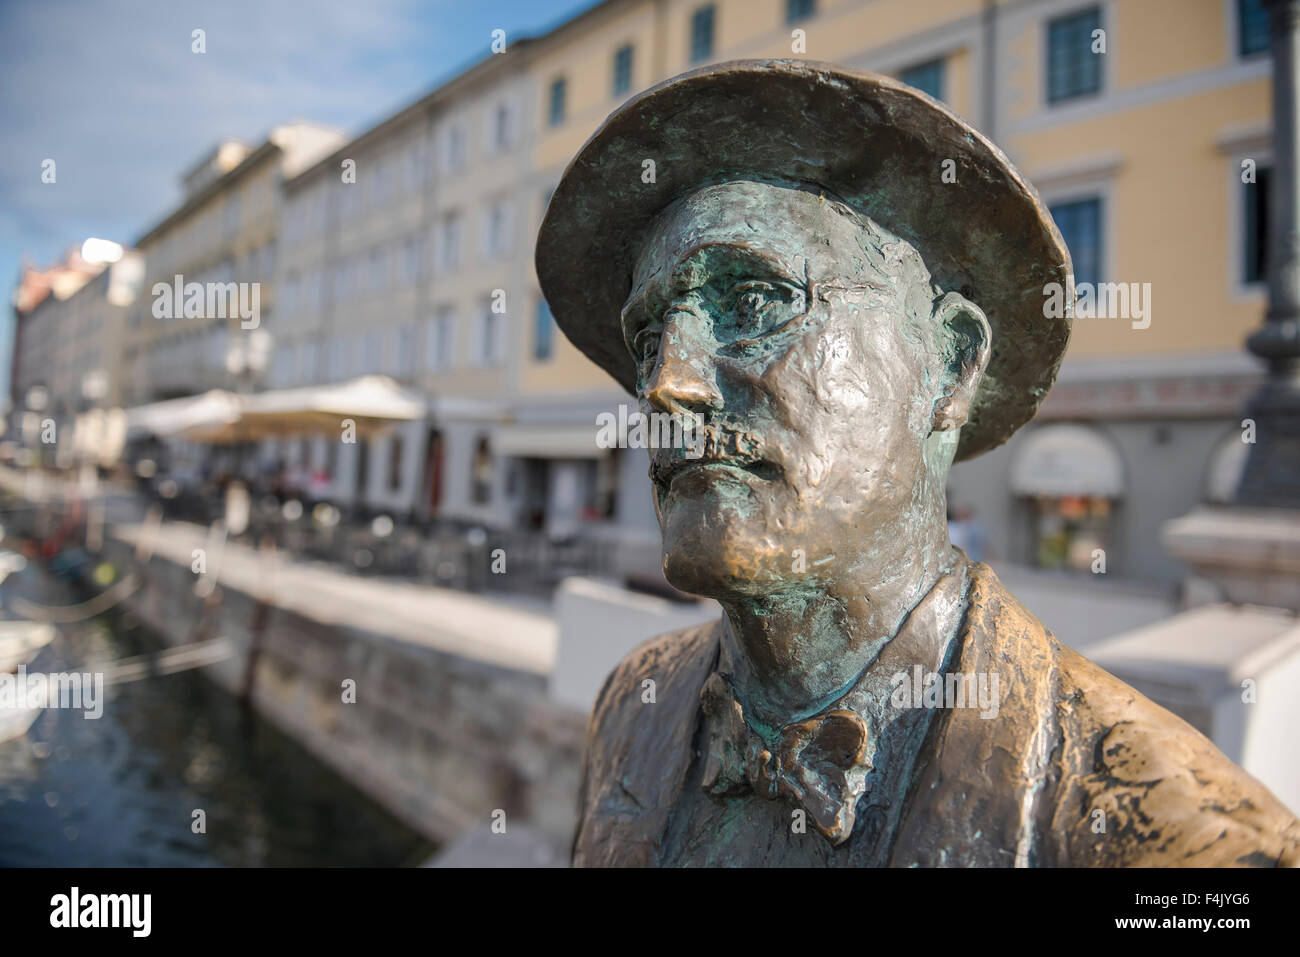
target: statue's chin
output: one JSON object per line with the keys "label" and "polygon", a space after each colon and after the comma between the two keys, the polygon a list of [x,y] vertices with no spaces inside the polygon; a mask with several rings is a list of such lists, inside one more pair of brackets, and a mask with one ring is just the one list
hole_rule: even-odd
{"label": "statue's chin", "polygon": [[671,521],[664,537],[663,572],[668,582],[678,589],[691,594],[720,599],[734,596],[749,595],[771,588],[770,576],[756,575],[757,566],[762,564],[762,546],[744,533],[744,529],[715,522],[695,521],[675,536]]}
{"label": "statue's chin", "polygon": [[703,567],[697,556],[674,551],[664,551],[663,570],[666,580],[674,587],[689,594],[711,597],[716,597],[729,591],[724,585],[715,569],[711,571]]}
{"label": "statue's chin", "polygon": [[673,586],[688,593],[717,598],[771,590],[774,583],[774,547],[767,530],[771,528],[770,503],[758,500],[751,485],[759,479],[711,473],[689,474],[673,483],[674,494],[660,497],[658,510],[663,536],[663,572]]}

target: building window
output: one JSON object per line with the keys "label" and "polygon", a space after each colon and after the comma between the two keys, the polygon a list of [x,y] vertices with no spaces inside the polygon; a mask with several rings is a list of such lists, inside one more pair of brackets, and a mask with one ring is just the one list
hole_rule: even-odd
{"label": "building window", "polygon": [[376,162],[375,167],[376,174],[375,191],[373,198],[375,206],[381,206],[390,201],[395,194],[399,179],[400,165],[396,158],[390,155]]}
{"label": "building window", "polygon": [[454,123],[445,129],[443,143],[443,172],[449,174],[459,173],[465,166],[466,158],[466,136],[462,124]]}
{"label": "building window", "polygon": [[629,44],[625,44],[616,51],[613,64],[613,94],[616,98],[625,96],[631,90],[633,58],[633,47]]}
{"label": "building window", "polygon": [[1267,278],[1267,217],[1272,171],[1269,167],[1257,166],[1255,183],[1242,183],[1244,220],[1243,226],[1244,254],[1242,278],[1245,284],[1264,282]]}
{"label": "building window", "polygon": [[403,441],[401,435],[394,435],[390,438],[389,447],[389,492],[400,492],[402,482]]}
{"label": "building window", "polygon": [[554,325],[553,315],[545,298],[540,295],[537,300],[535,319],[533,354],[536,360],[543,361],[550,359],[553,353]]}
{"label": "building window", "polygon": [[357,441],[356,446],[357,451],[356,488],[358,498],[365,502],[370,496],[370,452],[371,440],[362,439]]}
{"label": "building window", "polygon": [[501,333],[503,314],[493,311],[492,301],[488,301],[481,315],[479,326],[478,358],[481,365],[485,366],[492,365],[499,361],[499,352],[502,338]]}
{"label": "building window", "polygon": [[789,25],[811,16],[815,13],[816,4],[815,0],[786,0],[786,21]]}
{"label": "building window", "polygon": [[509,103],[504,102],[497,105],[492,114],[491,141],[493,150],[500,151],[507,149],[512,144],[514,131],[513,114]]}
{"label": "building window", "polygon": [[401,280],[404,285],[414,285],[420,277],[420,267],[423,257],[421,253],[419,241],[414,238],[408,238],[402,242]]}
{"label": "building window", "polygon": [[292,358],[292,347],[284,347],[275,349],[272,362],[272,370],[270,378],[274,387],[280,388],[290,385],[291,374],[290,369]]}
{"label": "building window", "polygon": [[941,58],[912,66],[904,70],[900,74],[901,81],[926,93],[936,99],[942,99],[944,94],[945,61]]}
{"label": "building window", "polygon": [[314,384],[318,381],[320,374],[319,365],[321,349],[319,343],[313,340],[306,343],[302,349],[301,367],[298,379],[307,384]]}
{"label": "building window", "polygon": [[338,474],[339,450],[342,446],[341,443],[322,439],[324,450],[324,462],[321,470],[324,474],[324,481],[333,486],[334,478]]}
{"label": "building window", "polygon": [[1076,284],[1086,283],[1094,284],[1101,280],[1102,250],[1102,202],[1100,198],[1089,198],[1050,206],[1050,212],[1057,225],[1068,248],[1072,259],[1074,280]]}
{"label": "building window", "polygon": [[425,150],[422,144],[418,142],[406,147],[403,171],[403,191],[407,193],[416,193],[424,186],[425,166]]}
{"label": "building window", "polygon": [[495,109],[493,124],[493,144],[496,149],[504,149],[508,140],[508,111],[504,105],[500,105]]}
{"label": "building window", "polygon": [[346,301],[351,294],[351,270],[347,260],[341,260],[336,263],[336,269],[333,274],[333,291],[332,300],[338,302]]}
{"label": "building window", "polygon": [[472,496],[475,504],[486,504],[490,502],[493,476],[493,461],[489,441],[486,436],[481,436],[478,440],[472,466]]}
{"label": "building window", "polygon": [[562,125],[565,119],[567,84],[565,78],[561,77],[555,79],[550,86],[549,98],[548,121],[550,126],[555,127]]}
{"label": "building window", "polygon": [[1068,496],[1064,497],[1038,497],[1030,500],[1029,504],[1035,547],[1033,562],[1039,568],[1088,572],[1092,570],[1098,549],[1105,550],[1109,548],[1114,537],[1114,510],[1112,502],[1106,498],[1091,496]]}
{"label": "building window", "polygon": [[440,225],[437,245],[438,269],[443,272],[459,269],[461,258],[461,219],[458,213],[449,213],[443,216]]}
{"label": "building window", "polygon": [[1264,6],[1263,0],[1236,0],[1236,7],[1238,34],[1238,54],[1243,57],[1266,52],[1270,46],[1270,37],[1269,18]]}
{"label": "building window", "polygon": [[341,338],[335,338],[329,343],[328,352],[328,377],[332,382],[346,378],[347,372],[347,342]]}
{"label": "building window", "polygon": [[396,375],[400,377],[409,377],[414,370],[415,354],[415,340],[416,330],[414,322],[407,322],[400,327],[393,333],[393,340],[394,354],[392,360],[392,367]]}
{"label": "building window", "polygon": [[381,371],[381,341],[379,332],[370,332],[361,337],[361,352],[359,372],[363,374],[374,374]]}
{"label": "building window", "polygon": [[239,230],[241,211],[240,197],[232,194],[228,199],[224,210],[225,214],[224,230],[227,238],[235,236]]}
{"label": "building window", "polygon": [[691,20],[691,31],[690,54],[692,63],[698,63],[709,58],[713,54],[714,42],[715,8],[712,4],[698,9],[693,13]]}
{"label": "building window", "polygon": [[1101,54],[1093,52],[1093,33],[1101,27],[1100,9],[1094,7],[1051,20],[1047,23],[1047,49],[1048,103],[1056,103],[1099,92],[1101,88]]}
{"label": "building window", "polygon": [[620,463],[619,450],[611,449],[608,455],[593,464],[597,470],[593,489],[594,495],[590,506],[593,511],[593,517],[600,519],[614,519],[617,513]]}
{"label": "building window", "polygon": [[498,200],[490,205],[483,213],[483,229],[481,239],[481,251],[483,258],[489,260],[504,259],[510,254],[513,225],[513,207],[508,200]]}
{"label": "building window", "polygon": [[382,291],[387,287],[389,270],[389,258],[387,246],[376,246],[371,251],[369,257],[369,272],[367,289],[372,292]]}
{"label": "building window", "polygon": [[296,273],[289,272],[286,279],[280,305],[282,313],[287,316],[292,316],[296,314],[298,297],[300,285],[300,281]]}
{"label": "building window", "polygon": [[441,307],[435,316],[427,321],[425,342],[426,356],[426,368],[434,371],[450,368],[452,364],[454,335],[454,312],[451,306]]}

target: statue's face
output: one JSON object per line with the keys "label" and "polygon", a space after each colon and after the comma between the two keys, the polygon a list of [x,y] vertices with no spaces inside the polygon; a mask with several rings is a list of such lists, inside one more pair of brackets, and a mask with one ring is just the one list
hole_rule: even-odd
{"label": "statue's face", "polygon": [[638,390],[644,412],[696,413],[702,417],[707,439],[702,456],[693,448],[651,450],[651,471],[664,546],[664,570],[670,582],[686,591],[719,597],[794,591],[871,563],[872,549],[929,506],[921,487],[936,466],[933,448],[926,452],[942,387],[940,363],[917,323],[908,321],[907,297],[920,295],[928,318],[930,288],[904,278],[906,256],[915,254],[902,243],[864,244],[864,226],[812,192],[774,185],[739,181],[703,189],[670,209],[653,228],[639,258],[623,318],[624,337],[639,366]]}

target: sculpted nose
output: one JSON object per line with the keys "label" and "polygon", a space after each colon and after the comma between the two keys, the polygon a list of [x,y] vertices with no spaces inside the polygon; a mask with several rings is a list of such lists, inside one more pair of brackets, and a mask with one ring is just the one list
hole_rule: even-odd
{"label": "sculpted nose", "polygon": [[707,344],[686,334],[694,323],[684,316],[686,322],[671,317],[665,327],[658,361],[645,387],[645,398],[654,408],[671,413],[698,412],[721,408],[724,400],[715,383],[711,349]]}

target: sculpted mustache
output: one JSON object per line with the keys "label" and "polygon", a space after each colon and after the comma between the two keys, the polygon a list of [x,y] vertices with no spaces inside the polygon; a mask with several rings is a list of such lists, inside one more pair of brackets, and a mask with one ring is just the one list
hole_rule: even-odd
{"label": "sculpted mustache", "polygon": [[696,428],[682,448],[663,448],[652,451],[650,476],[653,481],[664,481],[676,470],[689,465],[704,463],[723,463],[741,466],[756,464],[761,461],[761,443],[752,433],[720,425],[705,424]]}

